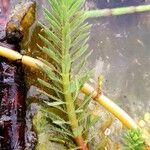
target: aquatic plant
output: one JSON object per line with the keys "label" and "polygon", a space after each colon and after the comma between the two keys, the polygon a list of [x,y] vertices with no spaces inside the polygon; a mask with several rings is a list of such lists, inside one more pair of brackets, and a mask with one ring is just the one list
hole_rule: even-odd
{"label": "aquatic plant", "polygon": [[[83,72],[83,67],[90,53],[85,56],[88,47],[87,42],[89,34],[88,31],[91,26],[84,22],[90,16],[98,16],[102,16],[101,13],[106,16],[103,12],[107,12],[107,15],[111,14],[107,11],[96,11],[95,15],[94,15],[94,11],[89,12],[85,12],[82,8],[84,1],[80,0],[75,1],[73,0],[63,0],[59,1],[55,0],[48,0],[51,5],[51,10],[44,9],[45,16],[49,23],[49,26],[41,24],[42,27],[45,33],[45,36],[39,35],[46,46],[42,47],[39,46],[41,50],[47,54],[51,60],[49,62],[45,60],[41,59],[40,60],[32,59],[27,56],[23,56],[19,54],[13,53],[8,56],[13,60],[15,55],[19,59],[21,58],[23,63],[32,66],[38,66],[41,70],[47,74],[48,80],[38,79],[41,84],[47,88],[49,92],[47,94],[45,91],[39,90],[42,93],[48,96],[49,100],[45,100],[43,101],[46,106],[50,108],[47,110],[41,109],[48,121],[54,125],[54,130],[64,135],[64,137],[59,137],[51,138],[50,140],[59,142],[63,143],[70,142],[71,144],[71,149],[76,147],[72,140],[75,140],[77,148],[83,149],[87,149],[87,141],[85,141],[84,136],[85,131],[97,121],[97,118],[91,119],[91,116],[86,114],[87,107],[91,97],[98,102],[106,108],[116,116],[123,122],[125,126],[129,127],[137,127],[134,121],[128,116],[118,107],[111,102],[108,98],[103,95],[101,95],[87,84],[83,83],[87,82],[92,72]],[[88,95],[82,100],[78,104],[78,97],[80,90]],[[3,55],[5,53],[4,51],[0,53]],[[52,108],[55,108],[55,112]],[[133,12],[133,9],[130,10]],[[118,13],[119,16],[121,13]]]}
{"label": "aquatic plant", "polygon": [[[56,95],[44,92],[46,91],[38,90],[42,93],[48,96],[50,100],[44,100],[45,104],[49,107],[53,107],[61,112],[60,115],[56,112],[52,111],[44,111],[49,119],[51,120],[54,125],[54,130],[60,133],[63,133],[65,139],[73,138],[75,141],[78,147],[85,150],[88,149],[84,137],[83,139],[84,133],[95,121],[90,119],[90,115],[84,114],[88,112],[86,110],[91,97],[90,95],[85,97],[83,101],[82,100],[79,106],[78,101],[78,97],[80,90],[83,85],[90,77],[91,71],[82,72],[82,71],[87,59],[91,52],[87,54],[86,53],[88,46],[87,42],[89,38],[89,31],[90,25],[84,22],[87,18],[84,12],[83,7],[84,1],[80,0],[75,1],[73,0],[65,0],[59,1],[53,0],[49,1],[51,8],[51,12],[44,7],[44,13],[46,18],[49,23],[49,26],[41,25],[44,30],[45,36],[39,35],[41,39],[47,46],[42,47],[38,47],[45,53],[46,53],[51,60],[51,64],[45,60],[39,59],[45,64],[39,68],[48,75],[47,76],[50,82],[48,83],[41,79],[37,80]],[[58,140],[60,140],[59,137],[54,137]],[[63,113],[65,117],[61,117]]]}
{"label": "aquatic plant", "polygon": [[[91,97],[98,101],[105,106],[106,102],[109,102],[104,98],[103,103],[97,91],[95,95],[91,95],[91,90],[89,93],[85,92],[85,93],[90,96],[86,96],[78,105],[78,97],[80,90],[90,77],[91,71],[83,73],[83,67],[87,59],[91,52],[85,56],[88,47],[87,43],[89,36],[88,29],[89,31],[90,25],[84,21],[87,19],[87,12],[83,10],[84,1],[79,0],[77,1],[72,0],[68,1],[64,0],[60,1],[53,0],[49,2],[52,7],[50,11],[44,8],[44,13],[46,18],[49,23],[48,27],[42,24],[41,25],[46,36],[40,35],[41,40],[47,45],[43,47],[38,46],[43,52],[47,54],[51,61],[50,63],[42,59],[40,59],[45,65],[39,66],[41,70],[46,73],[50,82],[45,81],[41,79],[37,79],[41,84],[50,90],[50,93],[47,93],[45,91],[39,90],[42,93],[48,96],[50,100],[44,100],[44,103],[48,106],[60,110],[58,111],[67,116],[63,118],[63,117],[54,111],[49,112],[45,111],[44,112],[51,120],[54,125],[59,127],[55,127],[54,130],[58,132],[63,133],[66,137],[63,139],[73,138],[78,146],[82,149],[87,149],[85,141],[83,137],[86,130],[88,130],[87,127],[92,126],[96,122],[95,120],[91,121],[90,115],[86,115],[87,111],[86,110]],[[119,113],[113,109],[112,113],[117,115]],[[132,120],[128,117],[127,117],[130,123]],[[126,121],[122,120],[123,123],[128,124]],[[135,128],[137,126],[132,123]],[[56,137],[59,139],[56,141],[60,141],[59,137]],[[51,93],[55,93],[55,95],[51,94]],[[110,111],[110,107],[107,107]],[[117,106],[115,110],[118,110]],[[85,55],[83,58],[82,55]]]}
{"label": "aquatic plant", "polygon": [[127,131],[124,137],[124,146],[125,144],[124,149],[127,150],[145,150],[145,145],[143,137],[142,139],[142,134],[140,130],[138,129],[131,129],[127,130]]}

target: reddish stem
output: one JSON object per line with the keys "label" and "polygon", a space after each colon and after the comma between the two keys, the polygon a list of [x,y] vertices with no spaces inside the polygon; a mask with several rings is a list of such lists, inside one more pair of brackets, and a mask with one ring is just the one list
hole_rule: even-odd
{"label": "reddish stem", "polygon": [[78,149],[83,150],[88,150],[87,144],[85,144],[85,143],[82,136],[81,135],[77,137],[76,136],[75,140],[77,144],[80,148]]}

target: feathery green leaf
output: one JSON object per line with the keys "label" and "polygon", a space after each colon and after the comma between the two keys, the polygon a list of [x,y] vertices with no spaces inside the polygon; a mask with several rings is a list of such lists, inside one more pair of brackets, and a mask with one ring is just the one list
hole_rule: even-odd
{"label": "feathery green leaf", "polygon": [[[53,112],[50,112],[49,117],[52,121],[52,123],[56,125],[55,131],[70,137],[74,137],[81,136],[85,129],[81,125],[79,119],[79,113],[80,115],[84,114],[85,109],[89,102],[89,100],[85,99],[78,109],[76,109],[78,96],[80,92],[80,89],[83,85],[89,78],[92,72],[85,72],[78,74],[73,74],[76,72],[80,72],[84,65],[89,54],[87,54],[83,59],[82,56],[85,55],[88,48],[87,42],[89,38],[89,30],[90,26],[84,21],[87,19],[83,7],[85,0],[48,0],[51,6],[51,10],[44,8],[44,13],[49,25],[40,24],[44,31],[44,35],[39,35],[41,40],[43,41],[46,46],[39,47],[52,61],[52,65],[48,64],[51,63],[43,60],[45,66],[41,69],[47,76],[50,82],[45,81],[39,78],[39,82],[47,88],[55,92],[55,96],[45,92],[41,91],[44,94],[48,96],[50,100],[44,100],[45,104],[50,107],[54,107],[64,112],[68,115],[66,116],[67,120],[61,120],[57,114],[53,114]],[[76,63],[77,68],[72,67]],[[82,61],[77,62],[79,59]],[[59,126],[59,128],[56,127]]]}

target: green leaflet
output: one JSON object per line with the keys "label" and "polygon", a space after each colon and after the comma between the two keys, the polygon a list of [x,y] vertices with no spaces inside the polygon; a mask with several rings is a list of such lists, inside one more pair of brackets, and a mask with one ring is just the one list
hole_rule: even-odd
{"label": "green leaflet", "polygon": [[[64,102],[62,100],[54,96],[49,94],[44,91],[40,90],[38,90],[39,92],[49,97],[51,101],[52,100],[56,101],[59,103],[55,103],[55,105],[53,103],[53,105],[50,106],[50,104],[51,102],[44,100],[42,101],[46,104],[48,105],[46,106],[53,107],[57,109],[63,113],[66,114],[68,113],[65,111],[66,110],[61,107],[63,106],[56,105],[57,104],[61,104]],[[48,102],[49,102],[49,103],[48,104]]]}
{"label": "green leaflet", "polygon": [[54,100],[59,102],[63,102],[63,101],[56,97],[45,92],[45,91],[38,89],[38,93],[39,92],[47,96],[52,100]]}
{"label": "green leaflet", "polygon": [[[47,112],[46,110],[42,110],[42,111],[46,117],[50,119],[50,121],[51,119],[53,123],[57,123],[58,121],[63,122],[63,124],[68,124],[66,121],[67,120],[65,120],[57,114],[54,112]],[[59,124],[61,127],[62,124]],[[57,125],[58,125],[58,124],[57,124]]]}
{"label": "green leaflet", "polygon": [[[49,28],[44,25],[40,23],[40,25],[41,25],[45,32],[45,33],[49,39],[50,40],[52,40],[53,41],[55,45],[59,45],[61,42],[60,38],[57,37]],[[51,38],[52,39],[49,38],[50,36]]]}
{"label": "green leaflet", "polygon": [[55,127],[54,126],[53,130],[62,134],[65,136],[68,136],[73,138],[74,136],[74,135],[68,132],[63,129]]}
{"label": "green leaflet", "polygon": [[65,104],[64,102],[50,102],[44,101],[47,105],[53,107],[57,107],[57,106]]}
{"label": "green leaflet", "polygon": [[91,27],[91,25],[88,25],[88,23],[84,24],[83,24],[79,27],[77,32],[71,31],[72,38],[72,42],[77,38],[83,34],[87,32],[88,32]]}
{"label": "green leaflet", "polygon": [[69,13],[69,17],[72,17],[77,11],[77,10],[81,8],[85,2],[85,0],[80,1],[82,0],[76,0],[75,2],[74,0],[70,8]]}
{"label": "green leaflet", "polygon": [[51,24],[52,29],[55,29],[55,33],[56,31],[59,32],[61,31],[61,26],[59,22],[58,23],[57,19],[53,14],[49,13],[47,9],[45,7],[44,10],[45,18],[50,22],[48,23],[52,23]]}
{"label": "green leaflet", "polygon": [[60,17],[61,11],[59,6],[61,5],[60,1],[56,0],[48,0],[48,1],[50,4],[52,8],[54,15],[58,16],[56,17],[59,18]]}
{"label": "green leaflet", "polygon": [[57,120],[53,121],[53,123],[56,123],[54,124],[59,125],[68,124],[68,123],[63,121]]}
{"label": "green leaflet", "polygon": [[88,131],[88,129],[96,123],[99,119],[99,117],[92,118],[90,113],[88,112],[87,111],[88,106],[91,100],[92,94],[89,95],[84,97],[83,101],[79,107],[77,108],[76,112],[78,115],[79,121],[82,125],[84,129],[84,133]]}
{"label": "green leaflet", "polygon": [[61,84],[62,82],[61,83],[61,78],[59,78],[59,76],[55,73],[53,72],[52,68],[51,68],[45,64],[45,65],[41,67],[39,66],[43,72],[45,72],[49,78],[51,80],[57,83]]}
{"label": "green leaflet", "polygon": [[72,18],[74,19],[72,20],[70,25],[72,32],[74,32],[83,24],[86,19],[85,16],[84,11],[82,12],[83,11],[77,13],[76,17]]}
{"label": "green leaflet", "polygon": [[64,58],[62,62],[62,67],[64,72],[70,72],[71,66],[71,59],[69,54],[66,54],[64,57]]}
{"label": "green leaflet", "polygon": [[74,150],[75,146],[75,145],[71,140],[70,138],[69,141],[66,137],[60,138],[62,137],[57,137],[53,138],[55,137],[50,137],[49,139],[50,141],[59,143],[65,145],[70,149]]}
{"label": "green leaflet", "polygon": [[67,92],[78,94],[75,92],[78,91],[80,88],[79,81],[76,77],[74,80],[70,82],[70,84],[68,88],[68,91]]}
{"label": "green leaflet", "polygon": [[80,48],[73,54],[72,58],[72,62],[76,60],[76,59],[80,59],[78,58],[82,56],[80,55],[82,55],[87,51],[88,47],[88,45],[86,45]]}
{"label": "green leaflet", "polygon": [[86,72],[82,75],[80,75],[79,82],[82,87],[84,83],[89,80],[93,73],[93,70]]}
{"label": "green leaflet", "polygon": [[85,97],[82,103],[78,108],[77,111],[82,110],[88,109],[87,108],[91,100],[92,96],[92,93],[91,95],[85,96]]}
{"label": "green leaflet", "polygon": [[80,126],[79,127],[74,129],[73,131],[74,137],[76,137],[82,134],[83,130],[83,128],[84,127]]}
{"label": "green leaflet", "polygon": [[70,129],[65,125],[69,123],[67,122],[61,117],[57,114],[53,112],[49,112],[45,109],[46,110],[42,109],[41,111],[42,111],[44,116],[48,119],[46,120],[51,119],[49,120],[53,121],[51,122],[57,126],[55,126],[51,129],[53,130],[66,135],[70,137],[72,137],[73,136],[70,130]]}
{"label": "green leaflet", "polygon": [[73,46],[74,44],[74,48],[76,45],[78,47],[79,44],[83,46],[85,46],[81,43],[87,44],[86,43],[89,38],[89,33],[85,33],[81,35],[76,38],[72,43]]}
{"label": "green leaflet", "polygon": [[[54,100],[60,102],[64,102],[62,100],[54,96],[49,94],[42,90],[38,90],[39,92],[49,97],[51,99],[49,100]],[[64,108],[57,106],[59,105],[55,105],[51,106],[52,107],[53,107],[61,111],[63,111],[61,112],[66,114],[68,113],[64,110],[66,109],[62,109]],[[44,101],[44,103],[48,101],[44,100],[43,103]],[[51,107],[49,105],[46,106],[48,106]]]}
{"label": "green leaflet", "polygon": [[[53,52],[57,52],[58,56],[61,57],[61,55],[59,51],[59,50],[56,49],[58,48],[54,48],[58,46],[54,46],[52,43],[52,41],[50,41],[45,37],[42,35],[38,34],[41,39],[46,45],[46,46],[52,50]],[[42,49],[37,43],[37,45],[39,48],[39,49],[43,50]]]}
{"label": "green leaflet", "polygon": [[95,116],[89,115],[87,118],[85,126],[85,128],[84,132],[87,132],[89,129],[90,128],[98,121],[100,120],[100,117],[99,116]]}
{"label": "green leaflet", "polygon": [[37,57],[38,59],[51,68],[52,68],[53,72],[55,72],[61,76],[61,72],[60,72],[59,68],[57,68],[51,63],[41,58]]}
{"label": "green leaflet", "polygon": [[75,112],[78,114],[83,112],[84,110],[83,109],[79,109],[78,111],[78,108]]}
{"label": "green leaflet", "polygon": [[86,55],[85,56],[85,57],[81,59],[80,63],[77,64],[74,69],[76,74],[78,74],[82,71],[80,70],[83,69],[85,64],[86,64],[86,62],[88,58],[91,54],[93,51],[91,51]]}
{"label": "green leaflet", "polygon": [[41,79],[38,79],[38,82],[47,88],[51,89],[56,92],[63,93],[63,92],[59,90],[59,89],[55,87],[51,84],[50,84],[47,82]]}
{"label": "green leaflet", "polygon": [[90,117],[91,113],[86,110],[85,109],[83,113],[79,113],[78,116],[79,121],[82,125],[83,124],[84,127],[86,122],[86,121],[89,115]]}
{"label": "green leaflet", "polygon": [[81,87],[77,79],[75,79],[75,82],[76,90],[73,95],[74,102],[76,99],[77,99],[80,91],[79,91]]}
{"label": "green leaflet", "polygon": [[39,45],[38,47],[52,59],[57,63],[60,64],[60,62],[61,64],[60,59],[56,53],[49,48],[43,47],[42,49]]}
{"label": "green leaflet", "polygon": [[62,48],[63,56],[65,54],[69,54],[69,52],[71,45],[70,29],[70,25],[69,22],[66,22],[62,30],[62,41],[63,45],[62,43]]}
{"label": "green leaflet", "polygon": [[[74,46],[71,49],[72,52],[71,52],[71,55],[74,55],[74,53],[76,53],[76,51],[78,51],[78,49],[82,48],[83,47],[86,45],[88,40],[89,40],[89,36],[86,36],[83,34],[82,36],[79,36],[75,39],[77,42],[76,44],[74,44]],[[78,45],[80,45],[80,47]],[[75,42],[73,41],[73,42]],[[77,40],[78,40],[78,41]]]}

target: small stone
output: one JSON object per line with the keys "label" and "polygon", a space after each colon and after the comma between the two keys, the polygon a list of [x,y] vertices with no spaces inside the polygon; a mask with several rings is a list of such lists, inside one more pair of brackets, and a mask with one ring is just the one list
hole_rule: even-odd
{"label": "small stone", "polygon": [[110,135],[111,131],[109,128],[107,128],[104,133],[106,136]]}

